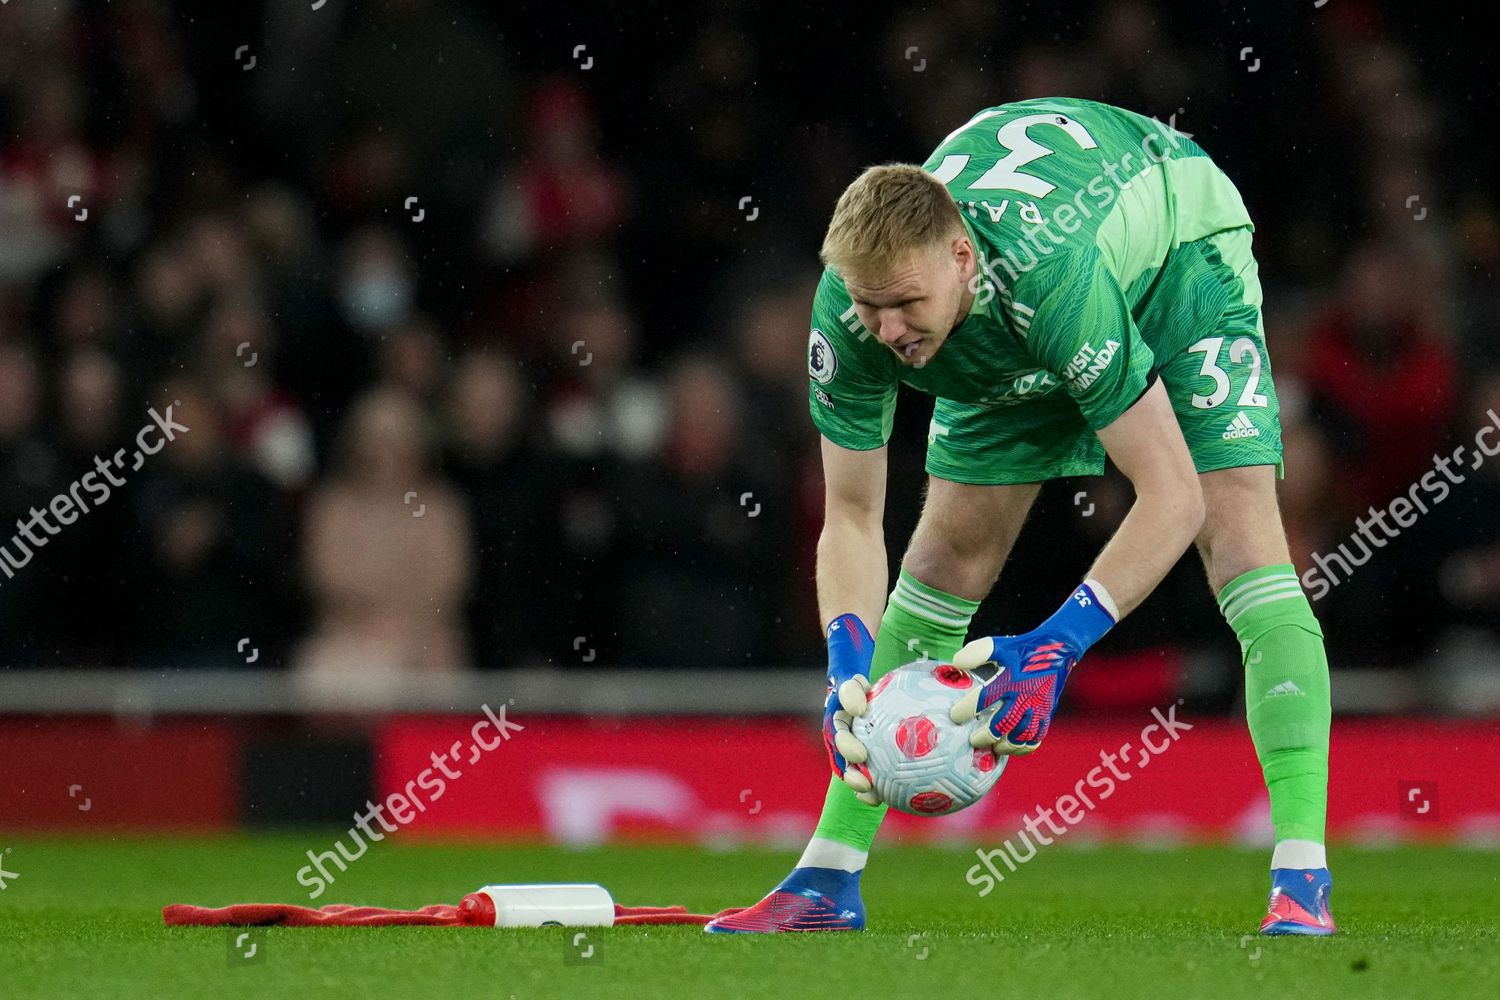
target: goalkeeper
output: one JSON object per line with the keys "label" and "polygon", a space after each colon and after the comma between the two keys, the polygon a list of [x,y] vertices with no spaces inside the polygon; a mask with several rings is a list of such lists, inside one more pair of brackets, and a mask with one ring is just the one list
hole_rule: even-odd
{"label": "goalkeeper", "polygon": [[[708,925],[709,932],[859,930],[866,920],[858,882],[886,807],[876,803],[848,719],[863,712],[869,683],[921,651],[969,669],[992,661],[1005,669],[954,708],[956,722],[980,716],[996,754],[1032,753],[1044,739],[1069,673],[1092,644],[1142,601],[1194,542],[1244,661],[1248,726],[1270,796],[1276,838],[1263,934],[1333,934],[1324,843],[1330,702],[1323,636],[1291,563],[1275,496],[1282,454],[1277,400],[1265,347],[1251,220],[1235,187],[1191,138],[1150,118],[1091,101],[1045,98],[985,109],[944,139],[923,165],[869,167],[841,195],[825,236],[809,346],[810,410],[821,435],[827,501],[817,564],[818,599],[830,651],[825,736],[834,773],[815,833],[795,870],[755,907]],[[1043,480],[1102,473],[1106,455],[1134,485],[1135,503],[1078,588],[1033,632],[965,641],[972,615],[996,579]],[[936,396],[927,449],[928,495],[889,599],[882,525],[889,436],[898,382]]]}

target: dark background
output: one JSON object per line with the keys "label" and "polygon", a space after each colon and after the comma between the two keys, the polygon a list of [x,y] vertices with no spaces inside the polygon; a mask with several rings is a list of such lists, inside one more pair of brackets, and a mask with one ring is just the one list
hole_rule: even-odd
{"label": "dark background", "polygon": [[[822,654],[811,580],[822,493],[803,359],[820,236],[838,192],[869,163],[923,160],[939,139],[986,105],[1057,94],[1114,102],[1189,130],[1241,188],[1252,215],[1288,453],[1282,504],[1299,570],[1349,538],[1356,517],[1402,493],[1500,409],[1500,246],[1490,33],[1462,10],[1354,0],[1255,3],[943,3],[887,9],[855,4],[476,4],[455,2],[190,4],[137,1],[0,7],[0,522],[27,515],[123,445],[167,402],[191,431],[153,457],[110,500],[60,532],[0,584],[0,661],[12,667],[243,667],[243,636],[260,652],[248,669],[288,669],[325,684],[371,683],[424,671],[563,665],[820,669]],[[1500,672],[1500,477],[1496,459],[1318,603],[1335,668],[1392,668],[1452,693]],[[1236,684],[1234,645],[1190,555],[1150,601],[1092,653],[1095,699],[1154,696],[1163,686],[1227,704]],[[1049,485],[975,632],[1027,630],[1060,602],[1129,505],[1124,484],[1115,478]],[[916,518],[929,400],[907,394],[899,407],[887,523],[893,564]],[[1085,488],[1097,511],[1086,519],[1072,498]]]}

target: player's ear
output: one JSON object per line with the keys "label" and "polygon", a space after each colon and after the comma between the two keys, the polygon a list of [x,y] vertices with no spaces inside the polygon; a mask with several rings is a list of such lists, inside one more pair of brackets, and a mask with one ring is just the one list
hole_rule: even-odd
{"label": "player's ear", "polygon": [[960,273],[960,277],[966,281],[977,274],[977,263],[974,247],[967,234],[962,233],[953,236],[950,246],[951,256]]}

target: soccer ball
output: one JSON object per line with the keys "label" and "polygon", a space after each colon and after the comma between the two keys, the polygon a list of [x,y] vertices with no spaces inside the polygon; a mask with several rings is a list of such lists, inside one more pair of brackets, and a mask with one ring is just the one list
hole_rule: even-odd
{"label": "soccer ball", "polygon": [[995,785],[1005,764],[986,748],[972,748],[968,736],[981,724],[978,720],[960,726],[951,721],[948,710],[957,699],[994,675],[994,671],[968,673],[948,664],[922,661],[898,668],[883,676],[868,693],[869,711],[852,722],[851,731],[868,748],[866,767],[875,792],[889,806],[913,815],[934,816],[956,812],[978,801]]}

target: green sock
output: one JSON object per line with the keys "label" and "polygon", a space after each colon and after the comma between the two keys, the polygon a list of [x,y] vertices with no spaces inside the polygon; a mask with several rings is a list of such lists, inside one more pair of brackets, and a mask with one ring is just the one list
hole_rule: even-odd
{"label": "green sock", "polygon": [[[964,644],[969,624],[979,604],[924,585],[902,568],[880,624],[871,669],[872,682],[897,667],[922,659],[948,660]],[[860,801],[841,779],[832,778],[814,837],[836,841],[862,852],[868,852],[887,809],[886,805],[872,806]]]}
{"label": "green sock", "polygon": [[1245,668],[1247,721],[1271,800],[1272,819],[1277,842],[1293,839],[1324,843],[1328,774],[1328,751],[1331,716],[1329,674],[1321,629],[1290,563],[1254,569],[1228,583],[1218,597],[1221,610],[1239,639]]}

